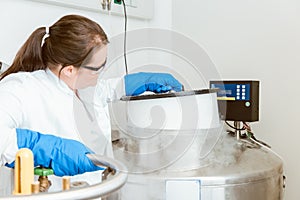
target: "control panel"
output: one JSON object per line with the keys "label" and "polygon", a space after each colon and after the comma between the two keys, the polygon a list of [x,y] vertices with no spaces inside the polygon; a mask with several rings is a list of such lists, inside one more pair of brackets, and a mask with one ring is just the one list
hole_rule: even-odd
{"label": "control panel", "polygon": [[259,81],[257,81],[249,80],[251,81],[241,80],[236,81],[232,80],[223,80],[219,81],[210,81],[210,88],[214,89],[218,88],[217,96],[220,116],[221,120],[238,121],[251,122],[259,120]]}

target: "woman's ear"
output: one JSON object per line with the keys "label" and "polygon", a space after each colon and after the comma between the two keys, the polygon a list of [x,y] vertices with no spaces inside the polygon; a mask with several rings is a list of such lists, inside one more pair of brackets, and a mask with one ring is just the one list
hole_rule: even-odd
{"label": "woman's ear", "polygon": [[74,77],[77,73],[77,69],[72,65],[67,65],[69,66],[64,67],[61,72],[61,74],[62,74],[67,77],[70,78]]}

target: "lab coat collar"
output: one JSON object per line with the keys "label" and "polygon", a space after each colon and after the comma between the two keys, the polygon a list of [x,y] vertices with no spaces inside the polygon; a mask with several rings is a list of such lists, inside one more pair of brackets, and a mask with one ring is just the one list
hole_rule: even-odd
{"label": "lab coat collar", "polygon": [[57,86],[58,88],[59,89],[69,95],[75,95],[75,94],[63,80],[59,79],[59,77],[54,74],[48,67],[46,70],[46,73],[49,78],[49,80],[53,81]]}

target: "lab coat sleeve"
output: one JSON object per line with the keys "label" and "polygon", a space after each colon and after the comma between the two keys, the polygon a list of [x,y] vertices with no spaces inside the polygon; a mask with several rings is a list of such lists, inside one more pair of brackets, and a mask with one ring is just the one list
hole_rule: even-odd
{"label": "lab coat sleeve", "polygon": [[16,134],[15,128],[19,127],[23,117],[22,106],[22,98],[23,94],[22,88],[22,84],[21,80],[13,79],[3,79],[0,83],[0,139],[0,166],[7,164],[5,163],[10,163],[14,161],[17,150],[18,150]]}
{"label": "lab coat sleeve", "polygon": [[118,100],[123,96],[125,95],[125,84],[123,76],[122,78],[116,78],[108,79],[100,81],[98,85],[96,86],[98,87],[97,92],[99,96],[103,96],[104,95],[106,96],[106,100],[107,102],[111,102],[117,100]]}
{"label": "lab coat sleeve", "polygon": [[121,78],[116,78],[101,80],[100,79],[95,87],[90,87],[83,89],[81,89],[77,91],[80,98],[82,102],[86,105],[91,104],[89,105],[104,107],[106,106],[108,102],[112,102],[113,101],[118,100],[123,96],[125,95],[125,86],[124,79],[123,77]]}

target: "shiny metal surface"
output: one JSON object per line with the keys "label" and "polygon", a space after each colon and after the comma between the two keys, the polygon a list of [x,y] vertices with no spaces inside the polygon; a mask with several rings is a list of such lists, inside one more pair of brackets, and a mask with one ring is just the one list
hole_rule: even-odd
{"label": "shiny metal surface", "polygon": [[[114,142],[114,149],[115,157],[129,167],[129,172],[128,181],[121,191],[121,200],[141,199],[146,200],[168,200],[168,193],[176,191],[169,191],[166,185],[171,181],[179,182],[198,181],[200,189],[199,199],[204,200],[279,200],[283,199],[284,188],[283,171],[283,165],[282,161],[276,154],[269,150],[249,141],[237,140],[223,131],[218,140],[204,131],[199,131],[189,148],[176,161],[165,167],[150,171],[144,171],[153,162],[160,162],[163,160],[168,160],[172,154],[162,153],[160,158],[149,162],[142,156],[135,156],[141,152],[143,156],[148,149],[154,144],[148,144],[144,141],[140,141],[133,137],[129,137],[128,133],[124,134],[119,131],[119,142]],[[205,146],[211,142],[210,148]],[[215,146],[212,141],[216,141]],[[153,163],[152,166],[157,166]],[[157,144],[158,146],[163,144]]]}
{"label": "shiny metal surface", "polygon": [[[113,159],[107,158],[109,161],[109,165],[115,169],[116,169],[116,173],[112,176],[106,180],[98,184],[90,185],[86,187],[78,188],[74,188],[66,191],[60,192],[45,193],[41,193],[37,194],[24,196],[24,195],[10,196],[0,197],[0,199],[20,199],[24,200],[28,199],[32,200],[39,199],[47,200],[60,199],[71,199],[69,200],[78,199],[93,199],[112,194],[120,189],[125,183],[127,179],[127,170],[125,166],[118,161]],[[98,166],[97,155],[93,155],[92,160]],[[104,162],[104,156],[99,156],[100,163]]]}
{"label": "shiny metal surface", "polygon": [[197,90],[183,91],[177,92],[161,93],[157,93],[149,95],[131,96],[125,96],[121,97],[122,102],[123,101],[127,101],[144,100],[154,99],[163,98],[181,97],[188,96],[192,96],[200,94],[204,94],[215,93],[220,90],[215,88],[213,89],[203,89]]}

